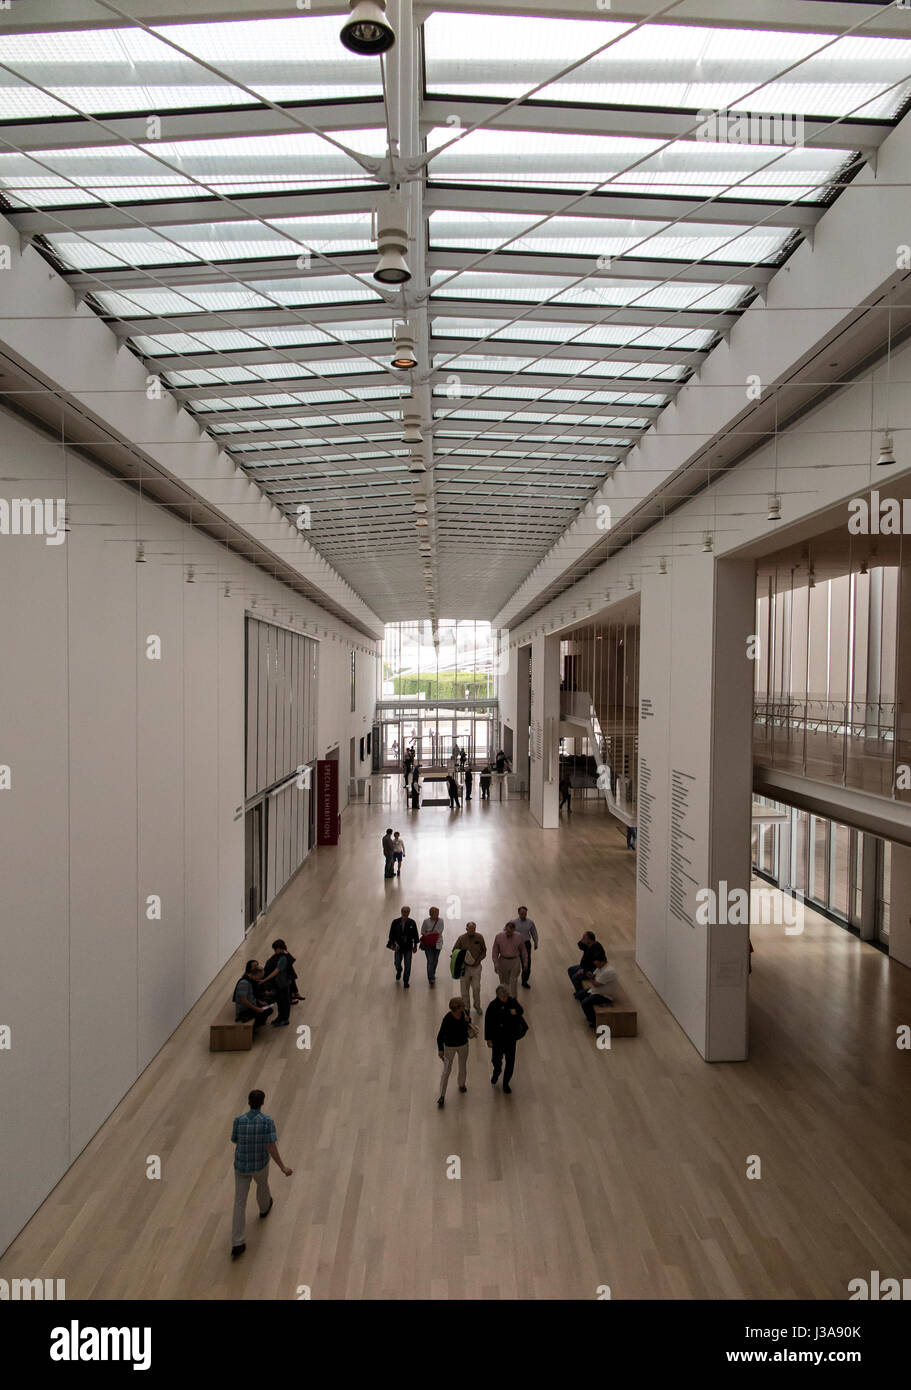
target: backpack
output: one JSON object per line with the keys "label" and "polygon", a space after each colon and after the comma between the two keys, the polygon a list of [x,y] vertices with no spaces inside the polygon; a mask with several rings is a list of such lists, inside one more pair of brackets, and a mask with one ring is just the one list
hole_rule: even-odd
{"label": "backpack", "polygon": [[457,979],[461,978],[464,972],[466,951],[463,949],[454,948],[451,955],[450,967],[452,978]]}

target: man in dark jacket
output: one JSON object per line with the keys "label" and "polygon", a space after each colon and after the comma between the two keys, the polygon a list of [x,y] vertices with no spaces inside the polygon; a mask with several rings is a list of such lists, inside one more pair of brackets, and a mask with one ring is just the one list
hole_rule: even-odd
{"label": "man in dark jacket", "polygon": [[245,966],[245,973],[236,984],[233,997],[236,1021],[246,1022],[252,1019],[254,1024],[254,1032],[267,1022],[272,1011],[272,1005],[262,1002],[258,994],[262,984],[263,974],[262,969],[255,960],[248,960]]}
{"label": "man in dark jacket", "polygon": [[443,1108],[448,1081],[454,1060],[458,1056],[458,1090],[463,1093],[467,1091],[466,1079],[469,1038],[477,1034],[472,1027],[468,1013],[460,997],[452,997],[449,1002],[449,1009],[442,1021],[437,1037],[438,1054],[444,1064],[441,1082],[441,1092],[437,1102],[438,1107]]}
{"label": "man in dark jacket", "polygon": [[485,799],[490,800],[491,773],[489,766],[485,766],[480,774],[480,780],[481,799]]}
{"label": "man in dark jacket", "polygon": [[394,959],[397,981],[404,975],[404,989],[409,988],[412,959],[418,948],[419,938],[417,924],[410,916],[410,907],[406,905],[401,908],[401,915],[391,923],[386,947],[394,950]]}
{"label": "man in dark jacket", "polygon": [[485,1040],[492,1051],[492,1071],[491,1084],[496,1085],[502,1068],[503,1072],[503,1091],[507,1094],[511,1093],[510,1081],[514,1071],[516,1043],[520,1035],[524,1035],[523,1009],[516,999],[510,996],[506,987],[501,985],[497,988],[494,999],[488,1007],[485,1016]]}
{"label": "man in dark jacket", "polygon": [[464,785],[465,787],[465,801],[467,802],[471,800],[471,796],[473,783],[473,775],[471,767],[469,765],[465,771]]}
{"label": "man in dark jacket", "polygon": [[584,998],[584,991],[580,993],[583,979],[591,978],[595,959],[605,953],[603,948],[597,940],[594,933],[586,930],[577,944],[582,953],[580,964],[568,968],[568,974],[577,998]]}
{"label": "man in dark jacket", "polygon": [[388,827],[382,839],[382,845],[385,862],[384,878],[390,878],[394,876],[393,853],[393,829]]}
{"label": "man in dark jacket", "polygon": [[447,778],[447,784],[449,799],[450,809],[460,809],[461,805],[458,784],[455,778],[450,774]]}

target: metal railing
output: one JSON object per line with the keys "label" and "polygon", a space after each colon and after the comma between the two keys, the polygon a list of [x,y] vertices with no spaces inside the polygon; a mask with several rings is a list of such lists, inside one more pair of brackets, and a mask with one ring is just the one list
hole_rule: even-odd
{"label": "metal railing", "polygon": [[832,700],[810,693],[804,697],[762,698],[754,699],[753,746],[754,760],[760,764],[849,787],[901,799],[911,799],[908,778],[902,772],[911,762],[911,719],[897,702]]}

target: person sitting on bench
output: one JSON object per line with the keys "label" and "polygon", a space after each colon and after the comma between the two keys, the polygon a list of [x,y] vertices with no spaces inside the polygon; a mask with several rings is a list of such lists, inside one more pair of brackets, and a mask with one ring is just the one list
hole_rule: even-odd
{"label": "person sitting on bench", "polygon": [[595,1008],[596,1004],[611,1005],[618,981],[616,970],[607,963],[606,957],[602,951],[599,957],[595,957],[592,979],[586,982],[587,995],[580,1002],[590,1028],[595,1029]]}
{"label": "person sitting on bench", "polygon": [[233,998],[235,1006],[235,1020],[239,1022],[253,1021],[255,1032],[266,1023],[272,1011],[272,1004],[261,1004],[257,996],[257,986],[261,984],[264,972],[254,959],[246,962],[244,974],[235,987]]}
{"label": "person sitting on bench", "polygon": [[569,967],[567,971],[575,993],[575,997],[580,999],[585,996],[581,993],[583,980],[591,978],[594,966],[594,960],[597,955],[603,954],[603,948],[597,940],[594,933],[586,930],[577,944],[582,953],[580,964]]}

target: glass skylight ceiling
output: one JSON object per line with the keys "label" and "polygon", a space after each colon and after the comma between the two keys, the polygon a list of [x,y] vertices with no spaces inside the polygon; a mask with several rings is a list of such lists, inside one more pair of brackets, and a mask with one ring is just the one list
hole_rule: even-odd
{"label": "glass skylight ceiling", "polygon": [[[410,521],[413,496],[401,433],[402,403],[412,381],[423,404],[433,542],[464,558],[468,546],[479,584],[496,572],[502,602],[725,334],[729,333],[856,172],[911,98],[911,38],[878,38],[862,33],[878,7],[857,5],[857,33],[738,30],[737,0],[718,0],[719,28],[656,21],[636,27],[592,6],[591,19],[489,14],[435,12],[423,20],[424,91],[404,92],[430,157],[419,179],[415,235],[424,240],[427,278],[400,291],[373,282],[372,207],[390,172],[369,167],[386,156],[387,118],[395,131],[395,83],[384,94],[381,61],[352,55],[339,43],[340,14],[315,16],[289,2],[286,17],[202,23],[199,0],[186,0],[185,22],[146,30],[99,9],[99,29],[0,35],[0,209],[117,331],[123,342],[290,515],[298,500],[314,505],[313,539],[365,598],[423,590]],[[772,133],[756,143],[698,137],[705,111],[768,114]],[[423,358],[411,376],[390,371],[392,325],[413,317]],[[498,515],[522,515],[526,539],[504,560]],[[402,565],[394,586],[370,556],[380,553]],[[807,139],[785,137],[805,120]]]}
{"label": "glass skylight ceiling", "polygon": [[[486,96],[511,100],[542,84],[534,99],[554,102],[673,108],[696,111],[708,108],[788,112],[819,116],[893,117],[911,90],[906,41],[850,35],[839,39],[832,32],[812,34],[653,24],[638,27],[604,18],[585,20],[536,19],[533,23],[499,15],[432,13],[425,25],[427,94]],[[548,84],[549,76],[599,50],[604,50],[563,78]],[[800,59],[800,65],[779,78]]]}
{"label": "glass skylight ceiling", "polygon": [[[431,179],[476,184],[512,184],[572,189],[604,186],[604,192],[727,198],[744,197],[786,201],[822,198],[846,162],[843,151],[762,145],[757,146],[676,140],[669,148],[660,140],[488,130],[476,131],[434,157],[430,167]],[[433,130],[428,137],[429,149],[452,140],[452,127]]]}

